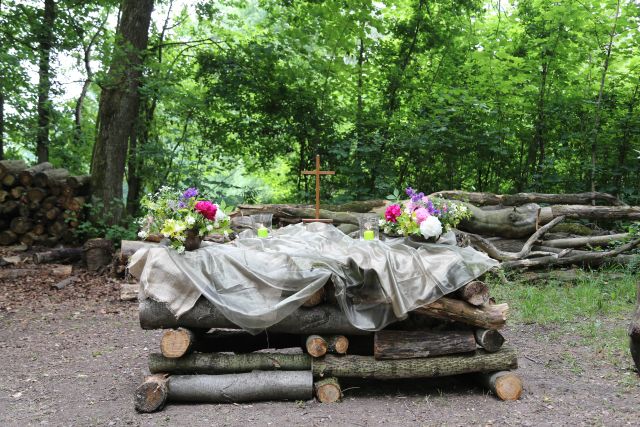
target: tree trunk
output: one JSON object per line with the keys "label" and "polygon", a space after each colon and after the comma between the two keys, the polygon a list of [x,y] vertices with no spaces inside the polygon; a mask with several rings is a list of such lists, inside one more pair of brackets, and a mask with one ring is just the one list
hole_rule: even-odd
{"label": "tree trunk", "polygon": [[[591,146],[591,191],[595,192],[596,155],[601,116],[601,107],[606,78],[608,70],[611,53],[613,45],[613,40],[616,34],[616,29],[620,11],[620,0],[618,0],[617,3],[613,26],[609,36],[609,42],[607,46],[598,95],[595,105],[596,110],[595,111],[594,124],[592,134],[593,134]],[[592,203],[595,204],[595,199]]]}
{"label": "tree trunk", "polygon": [[494,353],[488,353],[483,350],[477,350],[475,354],[461,355],[452,355],[429,358],[386,360],[377,360],[369,356],[353,356],[349,355],[339,356],[328,355],[322,358],[312,360],[312,368],[314,377],[324,377],[331,376],[340,377],[386,379],[419,378],[437,377],[477,372],[517,369],[517,356],[515,350],[508,348],[504,348]]}
{"label": "tree trunk", "polygon": [[167,358],[157,352],[149,355],[149,369],[151,373],[213,374],[239,373],[257,370],[268,371],[278,370],[287,371],[309,370],[311,366],[311,356],[304,354],[264,353],[230,354],[220,353],[194,353],[178,358]]}
{"label": "tree trunk", "polygon": [[640,280],[637,285],[637,305],[629,328],[630,344],[630,349],[632,357],[636,367],[636,371],[640,372]]}
{"label": "tree trunk", "polygon": [[496,205],[511,206],[517,206],[529,203],[560,204],[588,204],[595,199],[616,206],[625,206],[625,204],[612,194],[593,192],[565,194],[531,193],[521,193],[501,195],[491,193],[469,192],[455,190],[432,193],[429,197],[438,197],[468,202],[476,206]]}
{"label": "tree trunk", "polygon": [[572,238],[548,240],[545,240],[540,243],[545,246],[559,248],[576,248],[584,246],[606,246],[611,243],[617,241],[622,241],[629,237],[629,233],[622,233],[618,234]]}
{"label": "tree trunk", "polygon": [[419,308],[414,311],[417,313],[432,317],[448,320],[452,320],[481,328],[492,329],[500,329],[505,325],[508,312],[508,304],[486,305],[478,308],[462,301],[444,297],[428,305]]}
{"label": "tree trunk", "polygon": [[119,222],[122,212],[122,206],[113,202],[122,199],[122,188],[128,142],[138,114],[140,97],[139,88],[142,73],[143,53],[147,46],[149,25],[154,0],[124,0],[121,20],[116,37],[117,43],[101,96],[98,115],[99,129],[92,160],[91,170],[93,195],[104,204],[102,214],[108,224],[115,224]]}
{"label": "tree trunk", "polygon": [[241,402],[284,400],[309,400],[313,395],[313,379],[311,373],[307,371],[299,372],[255,372],[243,374],[220,375],[172,376],[165,380],[160,376],[155,376],[151,379],[147,379],[136,391],[135,398],[135,407],[140,412],[152,412],[162,408],[167,401],[180,402],[234,403]]}
{"label": "tree trunk", "polygon": [[49,132],[52,108],[50,98],[51,83],[50,66],[50,55],[54,40],[54,24],[56,13],[56,6],[54,0],[44,0],[43,18],[39,31],[39,48],[38,95],[37,104],[38,126],[36,137],[36,147],[38,163],[47,162],[49,155]]}
{"label": "tree trunk", "polygon": [[3,88],[0,87],[0,161],[4,159],[4,134],[5,130],[4,113],[4,93]]}
{"label": "tree trunk", "polygon": [[476,343],[473,332],[469,330],[449,331],[401,331],[384,330],[375,332],[374,345],[374,355],[375,359],[404,359],[430,357],[449,354],[472,352],[476,350]]}
{"label": "tree trunk", "polygon": [[[200,298],[193,308],[177,319],[164,304],[150,299],[146,299],[140,303],[139,315],[141,327],[145,329],[156,329],[184,327],[195,329],[226,328],[237,329],[238,327],[230,321],[210,302],[204,298]],[[280,322],[268,328],[268,332],[282,333],[311,334],[367,335],[371,332],[359,329],[351,325],[338,307],[326,305],[322,305],[309,309],[299,309]]]}

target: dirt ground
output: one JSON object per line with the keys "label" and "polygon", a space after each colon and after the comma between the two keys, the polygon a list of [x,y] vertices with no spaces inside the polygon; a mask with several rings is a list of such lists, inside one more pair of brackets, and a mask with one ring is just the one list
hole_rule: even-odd
{"label": "dirt ground", "polygon": [[[275,402],[244,404],[169,405],[157,414],[137,414],[133,408],[133,391],[147,373],[146,356],[158,348],[160,331],[142,331],[137,324],[137,303],[118,301],[118,280],[74,270],[79,280],[61,290],[51,288],[60,280],[50,275],[50,267],[44,266],[37,275],[0,281],[0,357],[4,371],[0,378],[0,426],[50,425],[95,426],[240,426],[329,425],[333,426],[406,425],[439,425],[456,426],[479,425],[640,425],[640,380],[628,355],[599,353],[566,328],[531,325],[511,325],[504,331],[509,344],[519,349],[519,372],[525,383],[525,391],[520,401],[503,402],[474,385],[473,378],[465,376],[435,380],[344,383],[345,397],[342,403],[324,405],[314,402]],[[603,322],[624,322],[620,319],[602,319]]]}

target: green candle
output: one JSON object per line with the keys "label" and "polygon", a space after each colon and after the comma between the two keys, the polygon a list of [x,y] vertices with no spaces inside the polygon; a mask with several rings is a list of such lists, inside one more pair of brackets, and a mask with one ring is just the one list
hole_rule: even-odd
{"label": "green candle", "polygon": [[375,235],[374,230],[365,230],[363,234],[363,239],[366,240],[373,240],[375,239]]}
{"label": "green candle", "polygon": [[267,238],[268,236],[268,230],[266,227],[262,227],[257,229],[257,234],[258,238]]}

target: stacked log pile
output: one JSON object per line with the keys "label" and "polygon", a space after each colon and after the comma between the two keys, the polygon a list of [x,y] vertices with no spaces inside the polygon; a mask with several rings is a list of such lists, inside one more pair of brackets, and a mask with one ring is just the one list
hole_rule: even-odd
{"label": "stacked log pile", "polygon": [[159,346],[160,352],[149,355],[149,370],[151,374],[135,392],[135,406],[138,411],[149,412],[161,409],[168,402],[234,402],[264,400],[306,400],[314,396],[324,404],[342,399],[341,378],[387,379],[424,378],[475,373],[481,384],[503,400],[518,400],[522,391],[522,381],[512,370],[518,367],[515,349],[503,346],[504,339],[499,330],[506,324],[508,305],[491,303],[487,285],[475,280],[456,292],[411,312],[408,318],[377,332],[364,331],[353,327],[331,297],[334,290],[330,282],[293,314],[258,335],[252,335],[241,330],[221,314],[212,303],[202,297],[189,312],[177,319],[163,303],[147,299],[140,302],[139,315],[142,329],[165,329]]}
{"label": "stacked log pile", "polygon": [[74,240],[73,230],[78,226],[84,215],[83,208],[89,194],[89,176],[71,176],[66,169],[54,168],[52,164],[47,162],[30,167],[21,160],[2,160],[0,164],[0,245],[23,244],[27,246],[38,245],[52,246],[60,242],[68,243]]}

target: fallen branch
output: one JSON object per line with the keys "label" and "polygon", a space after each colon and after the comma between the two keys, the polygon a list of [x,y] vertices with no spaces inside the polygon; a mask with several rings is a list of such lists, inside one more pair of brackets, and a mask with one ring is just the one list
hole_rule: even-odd
{"label": "fallen branch", "polygon": [[529,255],[534,244],[538,240],[551,228],[563,220],[565,218],[561,216],[562,217],[555,218],[550,222],[536,231],[525,243],[521,250],[517,253],[503,251],[495,247],[491,242],[479,235],[470,233],[466,233],[472,244],[489,255],[492,258],[502,261],[518,260],[524,258]]}
{"label": "fallen branch", "polygon": [[621,241],[629,237],[629,233],[616,234],[599,236],[595,236],[572,238],[567,238],[550,240],[546,240],[541,242],[544,246],[559,248],[574,248],[586,246],[596,246],[607,245],[615,241]]}
{"label": "fallen branch", "polygon": [[640,244],[640,237],[613,250],[602,252],[583,252],[577,255],[569,256],[564,256],[574,251],[565,249],[565,250],[556,255],[537,258],[503,262],[501,265],[504,269],[528,268],[555,265],[563,265],[583,263],[589,263],[595,261],[601,261],[618,256],[624,252],[631,250]]}

